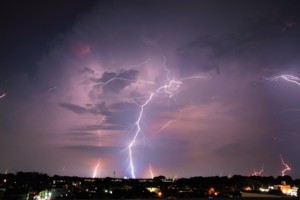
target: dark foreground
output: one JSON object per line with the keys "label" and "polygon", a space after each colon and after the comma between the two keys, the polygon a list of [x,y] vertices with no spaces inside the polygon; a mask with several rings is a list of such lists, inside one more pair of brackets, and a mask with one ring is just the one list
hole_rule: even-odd
{"label": "dark foreground", "polygon": [[244,176],[222,177],[198,177],[174,179],[167,178],[163,176],[158,176],[151,179],[128,179],[105,177],[107,178],[84,178],[78,177],[54,176],[33,172],[19,172],[16,174],[0,174],[0,200],[7,200],[11,199],[26,200],[78,199],[150,199],[207,199],[211,198],[218,199],[234,199],[239,198],[255,200],[256,199],[283,199],[299,197],[299,191],[298,187],[300,184],[300,179],[293,180],[290,176],[268,177],[252,176],[248,177]]}

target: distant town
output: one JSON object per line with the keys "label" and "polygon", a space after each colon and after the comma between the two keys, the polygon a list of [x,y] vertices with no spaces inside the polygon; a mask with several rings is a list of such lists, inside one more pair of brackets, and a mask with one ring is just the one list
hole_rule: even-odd
{"label": "distant town", "polygon": [[136,179],[114,178],[110,177],[102,178],[88,178],[61,176],[55,175],[50,177],[46,174],[34,172],[19,172],[15,174],[0,174],[0,199],[37,200],[68,199],[134,199],[149,198],[153,199],[158,198],[166,198],[170,199],[181,198],[189,198],[248,197],[299,197],[299,191],[300,179],[293,179],[289,176],[268,177],[256,176],[245,176],[235,175],[231,177],[197,177],[173,179],[162,176],[158,176],[151,179]]}

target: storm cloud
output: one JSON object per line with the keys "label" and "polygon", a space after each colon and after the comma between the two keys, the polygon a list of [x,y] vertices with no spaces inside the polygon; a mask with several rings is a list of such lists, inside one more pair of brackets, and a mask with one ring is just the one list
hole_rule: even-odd
{"label": "storm cloud", "polygon": [[[10,56],[1,57],[0,95],[7,94],[0,101],[0,135],[3,141],[0,146],[0,170],[39,170],[50,174],[63,173],[57,169],[64,167],[69,170],[63,175],[91,176],[95,165],[101,160],[103,176],[111,176],[111,169],[116,169],[121,176],[131,177],[128,162],[128,146],[134,139],[133,154],[137,177],[148,177],[144,170],[150,165],[159,173],[169,177],[180,176],[216,176],[221,171],[225,174],[237,174],[248,175],[263,163],[266,169],[263,175],[280,175],[281,164],[279,154],[293,167],[300,165],[300,159],[293,155],[299,148],[299,125],[300,91],[298,85],[279,79],[272,81],[272,77],[282,74],[299,75],[300,26],[299,5],[294,0],[282,1],[198,1],[194,0],[180,1],[133,0],[121,1],[114,0],[94,2],[71,22],[67,20],[62,29],[49,31],[50,38],[45,41],[42,37],[30,34],[19,37],[23,30],[42,30],[44,25],[37,17],[25,23],[28,28],[18,25],[12,21],[8,29],[18,35],[19,40],[14,40],[14,34],[3,44]],[[27,39],[37,48],[41,42],[48,48],[23,54],[16,50],[14,60],[10,48],[17,49],[21,45],[27,52],[31,52]],[[288,174],[299,178],[300,172],[295,169]],[[41,26],[30,26],[32,20],[36,20]],[[28,60],[21,59],[23,55],[32,55]],[[48,16],[52,16],[57,10],[50,10]],[[42,162],[45,157],[49,158],[46,163]],[[67,4],[61,7],[67,9]]]}

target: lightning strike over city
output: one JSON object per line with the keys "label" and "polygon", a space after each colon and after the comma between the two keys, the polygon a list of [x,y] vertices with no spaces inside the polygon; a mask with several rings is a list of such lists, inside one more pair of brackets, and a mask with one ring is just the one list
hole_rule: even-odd
{"label": "lightning strike over city", "polygon": [[144,109],[144,108],[151,100],[154,94],[152,93],[151,92],[148,98],[146,98],[145,104],[140,105],[140,109],[138,117],[135,123],[136,127],[136,132],[135,132],[133,137],[127,148],[128,148],[129,154],[129,162],[131,174],[132,178],[135,178],[135,170],[133,158],[133,151],[132,149],[135,144],[136,141],[141,131],[141,127],[140,122],[143,115]]}
{"label": "lightning strike over city", "polygon": [[[117,183],[122,176],[131,179],[150,178],[167,181],[175,175],[182,178],[220,176],[231,174],[230,179],[236,179],[235,175],[248,176],[254,180],[259,176],[277,176],[280,171],[280,179],[300,179],[300,158],[296,155],[299,150],[300,88],[300,44],[300,4],[295,0],[238,1],[234,0],[212,2],[208,0],[197,1],[191,0],[140,1],[136,0],[112,1],[105,0],[75,1],[70,2],[66,0],[56,1],[47,0],[33,4],[23,1],[18,4],[8,1],[1,3],[1,23],[4,28],[1,32],[0,83],[0,169],[3,173],[10,167],[5,177],[20,172],[38,172],[53,175],[88,177],[92,181],[117,175],[114,179]],[[157,191],[156,197],[167,198],[163,191]],[[285,157],[279,166],[277,157],[280,153]],[[1,200],[3,178],[0,173],[0,196]],[[253,167],[262,160],[264,164],[261,169]],[[115,196],[114,191],[107,190],[107,195]],[[211,191],[211,195],[217,195],[219,191]]]}
{"label": "lightning strike over city", "polygon": [[[167,81],[166,83],[158,87],[155,91],[149,92],[149,95],[142,98],[145,98],[145,102],[139,106],[137,102],[136,104],[140,107],[140,109],[136,123],[135,121],[136,130],[132,139],[127,148],[129,153],[129,164],[132,178],[136,178],[135,172],[135,168],[133,154],[133,148],[135,144],[138,137],[142,131],[141,124],[142,119],[144,114],[144,110],[147,105],[151,102],[153,98],[160,95],[165,94],[170,98],[168,99],[173,99],[176,92],[180,87],[180,85],[184,83],[175,79],[171,79],[170,76],[170,71],[166,66],[166,59],[164,56],[164,62],[163,64],[164,68],[167,73],[166,77]],[[205,76],[193,76],[189,77],[187,77],[180,79],[182,80],[203,78]],[[168,126],[172,123],[172,121],[168,121],[163,127],[161,127],[159,132],[166,128]],[[106,84],[110,82],[109,80]],[[176,102],[175,98],[174,101]]]}

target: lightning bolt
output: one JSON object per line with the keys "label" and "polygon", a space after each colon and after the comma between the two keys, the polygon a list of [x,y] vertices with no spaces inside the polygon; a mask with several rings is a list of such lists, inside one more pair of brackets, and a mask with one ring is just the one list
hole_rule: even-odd
{"label": "lightning bolt", "polygon": [[128,146],[129,155],[129,159],[131,174],[132,178],[135,178],[134,167],[135,169],[133,162],[133,155],[132,157],[133,152],[132,148],[134,145],[140,132],[141,132],[141,127],[140,122],[143,115],[144,109],[144,108],[151,100],[154,94],[155,93],[150,93],[150,94],[146,100],[144,104],[140,105],[140,110],[137,121],[136,120],[135,124],[137,128],[133,138]]}
{"label": "lightning bolt", "polygon": [[52,86],[54,87],[49,87],[48,90],[48,92],[51,92],[57,89],[57,86]]}
{"label": "lightning bolt", "polygon": [[[182,83],[182,81],[174,80],[169,80],[169,78],[168,77],[168,82],[165,84],[157,88],[155,92],[149,93],[151,94],[147,97],[145,102],[143,103],[145,104],[140,105],[140,109],[138,117],[135,123],[136,129],[134,136],[127,148],[129,152],[129,162],[131,174],[132,178],[135,178],[135,169],[133,161],[133,151],[132,149],[134,145],[136,142],[137,138],[141,131],[141,127],[140,123],[143,116],[145,106],[147,106],[154,96],[158,96],[160,94],[164,94],[168,95],[170,99],[173,99],[173,97],[175,94],[175,93],[179,88]],[[168,123],[160,129],[160,131],[165,128],[172,123],[171,121]],[[187,79],[189,78],[185,78],[183,79]],[[177,101],[175,100],[174,100],[175,102]],[[195,78],[197,77],[192,77]]]}
{"label": "lightning bolt", "polygon": [[257,171],[254,170],[253,174],[250,176],[259,176],[263,173],[264,169],[264,165],[263,163],[261,170],[257,172]]}
{"label": "lightning bolt", "polygon": [[113,81],[117,80],[121,80],[129,82],[138,82],[145,83],[154,84],[156,83],[152,81],[142,80],[129,79],[123,78],[118,76],[121,74],[116,74],[114,77],[104,82],[100,81],[96,82],[97,83],[92,84],[92,86],[101,85],[106,85]]}
{"label": "lightning bolt", "polygon": [[[135,130],[133,136],[125,150],[128,150],[129,164],[130,172],[132,178],[135,178],[135,169],[133,155],[133,148],[136,143],[138,138],[142,131],[141,125],[141,121],[143,117],[145,107],[152,101],[155,96],[166,95],[169,97],[169,102],[171,98],[176,102],[177,102],[174,96],[184,81],[192,79],[207,78],[201,75],[197,76],[186,77],[179,79],[172,79],[170,70],[166,66],[166,58],[164,57],[163,65],[166,72],[167,80],[165,83],[159,86],[154,90],[150,92],[146,96],[142,97],[138,97],[132,98],[135,104],[139,107],[138,116],[134,124]],[[115,80],[121,80],[131,82],[138,82],[152,84],[157,84],[156,82],[144,80],[134,80],[123,78],[119,76],[121,74],[116,74],[114,77],[104,82],[97,82],[92,85],[106,85],[110,83]],[[159,132],[168,127],[172,123],[177,120],[171,120],[161,128],[158,132]],[[135,101],[137,98],[145,100],[142,104]]]}
{"label": "lightning bolt", "polygon": [[295,84],[300,87],[300,81],[299,77],[298,77],[291,75],[281,75],[271,78],[266,78],[263,80],[275,81],[279,79],[282,79],[288,82]]}
{"label": "lightning bolt", "polygon": [[173,181],[177,179],[178,179],[178,175],[176,173],[173,178]]}
{"label": "lightning bolt", "polygon": [[[136,129],[136,131],[133,138],[127,148],[129,152],[129,159],[131,174],[132,178],[135,178],[135,174],[134,169],[135,169],[133,161],[133,152],[132,148],[136,142],[137,138],[141,131],[141,127],[140,122],[142,118],[144,110],[144,107],[147,106],[154,96],[158,96],[161,94],[165,94],[170,97],[169,98],[169,99],[173,99],[176,103],[177,102],[175,98],[174,100],[174,94],[175,96],[176,92],[180,87],[183,83],[184,80],[204,78],[204,76],[197,76],[185,77],[178,80],[174,79],[171,78],[171,73],[169,69],[167,68],[166,63],[166,59],[164,56],[164,60],[163,65],[165,70],[167,74],[167,79],[166,83],[158,87],[155,91],[150,93],[150,94],[147,98],[144,104],[140,105],[140,110],[139,115],[135,123]],[[159,131],[163,130],[173,122],[171,121],[170,120],[167,124],[162,127]]]}
{"label": "lightning bolt", "polygon": [[152,179],[154,178],[154,174],[152,169],[152,165],[150,163],[149,168],[149,172]]}
{"label": "lightning bolt", "polygon": [[93,176],[91,177],[95,178],[98,177],[99,173],[98,173],[100,165],[100,160],[101,162],[100,158],[98,162],[94,168],[93,172]]}
{"label": "lightning bolt", "polygon": [[[93,178],[99,177],[101,176],[99,171],[101,160],[101,158],[99,158],[98,162],[94,168],[93,174]],[[102,145],[102,135],[100,129],[98,130],[99,140],[100,138],[99,147],[103,146]],[[100,125],[104,120],[104,119],[103,117],[100,121]]]}
{"label": "lightning bolt", "polygon": [[165,123],[166,124],[162,126],[157,132],[158,133],[160,133],[161,132],[173,123],[177,121],[177,119],[178,121],[180,117],[177,117],[176,119],[168,121],[169,122]]}
{"label": "lightning bolt", "polygon": [[[272,78],[265,78],[265,80],[274,81],[281,79],[300,87],[300,78],[296,76],[291,75],[287,75],[283,74],[283,75],[276,76]],[[281,162],[284,167],[284,168],[281,172],[283,177],[284,176],[287,171],[291,171],[292,170],[289,165],[284,162],[282,155],[280,155]],[[298,111],[300,109],[288,109],[283,111],[282,112]]]}
{"label": "lightning bolt", "polygon": [[280,155],[281,161],[284,167],[286,167],[282,170],[281,174],[282,172],[282,176],[285,176],[285,172],[287,171],[291,171],[291,169],[284,161],[282,155]]}
{"label": "lightning bolt", "polygon": [[0,99],[4,98],[6,95],[6,93],[2,93],[4,94],[0,95]]}
{"label": "lightning bolt", "polygon": [[[186,77],[179,80],[181,81],[173,81],[173,85],[174,84],[176,85],[172,87],[174,88],[170,88],[172,83],[171,84],[171,80],[169,84],[170,85],[165,85],[159,88],[158,91],[159,91],[163,89],[165,90],[163,91],[171,96],[168,97],[173,98],[174,93],[173,92],[177,90],[182,82],[182,81],[192,79],[197,79],[201,78],[204,79],[207,77],[203,76],[192,76],[190,77]],[[177,115],[176,119],[174,119],[170,120],[161,127],[156,133],[160,133],[161,132],[168,127],[173,123],[177,121],[181,118],[181,110],[179,110],[179,114]],[[173,91],[165,89],[168,88],[173,90]]]}
{"label": "lightning bolt", "polygon": [[[279,79],[282,79],[290,83],[295,84],[300,87],[300,78],[296,76],[290,75],[278,75],[280,76],[276,76],[272,78],[265,78],[262,80],[275,81]],[[300,110],[299,108],[288,108],[290,109],[286,109],[279,112],[278,113],[295,112],[299,112]],[[284,172],[290,170],[291,170],[286,164],[286,168],[282,173],[284,176]],[[275,138],[273,138],[279,141],[282,139],[278,138],[280,139]],[[281,158],[281,159],[283,163],[282,156]],[[285,165],[284,162],[283,164]]]}
{"label": "lightning bolt", "polygon": [[62,175],[64,175],[65,170],[65,166],[63,166],[62,171]]}

